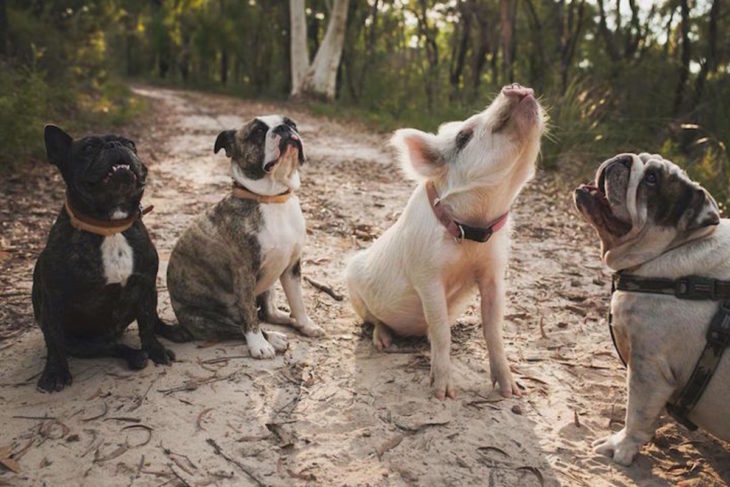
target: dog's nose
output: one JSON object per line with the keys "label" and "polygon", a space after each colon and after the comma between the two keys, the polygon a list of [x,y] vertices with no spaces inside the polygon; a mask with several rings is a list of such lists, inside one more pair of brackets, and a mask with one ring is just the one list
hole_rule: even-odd
{"label": "dog's nose", "polygon": [[105,144],[105,148],[108,149],[113,149],[121,147],[123,145],[118,141],[107,141]]}
{"label": "dog's nose", "polygon": [[517,98],[519,101],[527,96],[534,96],[534,91],[530,88],[521,86],[517,82],[503,87],[502,92],[505,96]]}

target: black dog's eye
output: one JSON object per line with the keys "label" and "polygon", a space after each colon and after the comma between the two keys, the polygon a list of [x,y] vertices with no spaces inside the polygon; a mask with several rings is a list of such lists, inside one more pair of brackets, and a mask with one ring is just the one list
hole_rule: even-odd
{"label": "black dog's eye", "polygon": [[136,153],[136,146],[134,142],[128,139],[123,139],[122,141],[124,145],[125,145],[130,148]]}
{"label": "black dog's eye", "polygon": [[656,173],[653,171],[649,171],[645,174],[644,178],[644,182],[648,185],[650,186],[654,186],[657,184],[658,180]]}
{"label": "black dog's eye", "polygon": [[93,154],[93,153],[96,149],[96,144],[92,143],[88,143],[84,145],[83,150],[84,154],[89,155]]}
{"label": "black dog's eye", "polygon": [[457,134],[456,139],[456,147],[458,151],[462,150],[469,142],[473,135],[473,131],[468,129],[464,129]]}

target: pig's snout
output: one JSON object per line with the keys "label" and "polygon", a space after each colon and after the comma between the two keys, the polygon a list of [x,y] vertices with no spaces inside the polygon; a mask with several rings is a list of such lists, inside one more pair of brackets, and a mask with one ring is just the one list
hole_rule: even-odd
{"label": "pig's snout", "polygon": [[502,92],[506,97],[511,98],[515,98],[519,101],[526,97],[534,97],[534,91],[530,88],[522,86],[514,82],[513,84],[503,87]]}

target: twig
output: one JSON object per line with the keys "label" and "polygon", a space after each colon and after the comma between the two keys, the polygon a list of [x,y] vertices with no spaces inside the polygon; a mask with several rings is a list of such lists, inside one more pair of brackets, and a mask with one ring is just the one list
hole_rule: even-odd
{"label": "twig", "polygon": [[344,298],[344,296],[335,291],[332,287],[326,284],[322,283],[310,278],[305,276],[304,279],[306,281],[315,288],[327,294],[335,300],[338,301],[342,301]]}
{"label": "twig", "polygon": [[204,429],[202,425],[203,417],[208,413],[214,409],[211,407],[205,409],[201,411],[197,418],[196,425],[196,431],[200,431]]}
{"label": "twig", "polygon": [[222,451],[222,450],[215,440],[210,438],[205,441],[212,446],[216,454],[220,456],[229,462],[235,465],[260,487],[266,485],[263,483],[250,472],[239,462],[232,458]]}
{"label": "twig", "polygon": [[18,415],[14,415],[16,416],[12,416],[12,418],[22,419],[41,420],[53,420],[58,419],[54,416],[32,416]]}
{"label": "twig", "polygon": [[193,379],[186,381],[181,385],[176,387],[165,389],[161,389],[157,391],[165,394],[169,394],[174,392],[187,391],[191,391],[196,390],[199,386],[215,382],[226,380],[230,378],[236,374],[236,372],[232,373],[222,377],[213,376],[205,379]]}

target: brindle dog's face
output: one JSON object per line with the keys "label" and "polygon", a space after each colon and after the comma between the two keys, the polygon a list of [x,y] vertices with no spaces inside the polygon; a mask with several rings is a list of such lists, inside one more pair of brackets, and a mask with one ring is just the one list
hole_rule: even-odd
{"label": "brindle dog's face", "polygon": [[719,222],[718,206],[710,194],[676,165],[660,156],[643,154],[621,154],[604,162],[597,171],[594,185],[583,185],[574,191],[574,200],[577,208],[598,233],[601,240],[602,254],[607,264],[616,270],[644,262],[683,242],[710,232]]}
{"label": "brindle dog's face", "polygon": [[271,178],[283,182],[291,180],[304,160],[303,144],[294,121],[284,116],[278,115],[269,115],[255,118],[238,130],[227,130],[220,133],[216,140],[214,150],[216,154],[221,148],[225,149],[226,155],[231,158],[234,172],[252,180]]}

